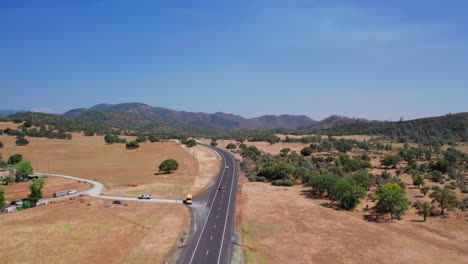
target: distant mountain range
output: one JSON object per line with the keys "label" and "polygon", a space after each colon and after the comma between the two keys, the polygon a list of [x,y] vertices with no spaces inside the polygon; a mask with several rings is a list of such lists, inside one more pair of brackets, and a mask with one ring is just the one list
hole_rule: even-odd
{"label": "distant mountain range", "polygon": [[468,113],[449,114],[444,116],[394,122],[386,121],[371,121],[364,119],[357,119],[334,115],[319,121],[314,120],[304,115],[267,115],[254,118],[245,118],[241,116],[219,112],[212,114],[197,112],[179,111],[158,107],[154,107],[140,103],[124,103],[122,104],[99,104],[89,108],[83,108],[73,109],[61,115],[2,110],[0,114],[9,115],[5,120],[27,120],[35,124],[44,124],[53,125],[58,129],[69,131],[89,130],[104,133],[112,128],[155,133],[203,136],[216,136],[225,135],[231,132],[241,130],[268,130],[274,132],[301,134],[307,134],[320,132],[324,134],[335,135],[366,134],[371,135],[383,135],[403,142],[408,141],[418,142],[443,140],[468,141]]}
{"label": "distant mountain range", "polygon": [[0,116],[5,116],[14,115],[12,114],[27,112],[24,110],[0,110]]}
{"label": "distant mountain range", "polygon": [[219,112],[212,114],[197,112],[177,111],[159,107],[154,107],[140,103],[124,103],[115,105],[109,104],[99,104],[90,108],[84,108],[72,109],[64,114],[65,117],[72,117],[76,118],[88,116],[105,116],[110,123],[117,123],[115,114],[123,115],[123,117],[163,123],[170,125],[172,124],[177,126],[186,125],[205,128],[222,131],[228,131],[240,129],[249,130],[262,130],[283,128],[286,129],[295,129],[302,127],[309,126],[317,122],[304,115],[281,115],[279,116],[269,115],[248,119],[241,116]]}

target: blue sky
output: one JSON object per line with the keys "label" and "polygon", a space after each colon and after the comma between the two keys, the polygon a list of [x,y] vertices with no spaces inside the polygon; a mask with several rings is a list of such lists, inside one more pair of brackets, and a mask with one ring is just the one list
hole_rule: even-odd
{"label": "blue sky", "polygon": [[341,1],[323,0],[220,0],[200,1],[172,0],[88,0],[74,1],[0,0],[0,92],[1,96],[0,109],[28,109],[60,113],[75,107],[87,107],[100,103],[140,102],[178,110],[233,113],[251,117],[267,114],[305,114],[314,119],[321,119],[332,114],[386,120],[406,119],[468,111],[468,1],[346,0]]}

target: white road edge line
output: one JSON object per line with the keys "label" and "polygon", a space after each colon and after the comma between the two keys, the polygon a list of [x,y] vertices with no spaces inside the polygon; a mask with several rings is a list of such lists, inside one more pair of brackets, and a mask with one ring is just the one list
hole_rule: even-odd
{"label": "white road edge line", "polygon": [[[199,238],[195,247],[191,258],[189,264],[191,264],[195,255],[196,252],[202,236],[207,223],[210,215],[210,213],[215,202],[217,195],[218,191],[216,190],[215,196],[211,205],[208,213],[204,224],[200,234]],[[218,189],[221,184],[224,177],[225,170],[226,164],[226,159],[223,158],[224,162],[223,167],[223,172],[220,180],[218,185]],[[225,156],[221,154],[222,152],[219,154],[224,157]]]}
{"label": "white road edge line", "polygon": [[230,194],[229,195],[228,204],[227,213],[225,221],[223,233],[221,243],[220,250],[217,263],[219,264],[221,259],[222,252],[224,240],[227,225],[228,217],[229,219],[230,206],[232,191],[232,190],[234,183],[235,173],[236,169],[236,165],[235,161],[230,154],[229,156],[233,161],[233,167],[234,167],[232,171],[233,171],[231,182]]}

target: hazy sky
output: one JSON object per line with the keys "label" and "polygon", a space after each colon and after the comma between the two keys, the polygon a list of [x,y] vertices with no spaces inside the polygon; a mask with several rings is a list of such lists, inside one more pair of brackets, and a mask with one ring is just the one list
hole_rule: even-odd
{"label": "hazy sky", "polygon": [[198,1],[176,0],[84,0],[76,1],[0,0],[0,109],[23,109],[56,112],[103,103],[138,102],[179,110],[234,113],[250,117],[266,114],[305,114],[314,119],[321,119],[332,114],[373,119],[404,119],[468,111],[468,0],[444,0],[355,0],[223,0]]}

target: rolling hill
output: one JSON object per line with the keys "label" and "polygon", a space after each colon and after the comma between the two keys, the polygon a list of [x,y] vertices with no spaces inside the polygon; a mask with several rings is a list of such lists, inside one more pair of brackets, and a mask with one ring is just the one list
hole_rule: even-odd
{"label": "rolling hill", "polygon": [[101,133],[107,133],[113,129],[119,129],[162,134],[201,136],[229,136],[233,132],[255,130],[270,133],[280,133],[303,134],[320,133],[326,135],[352,135],[359,134],[384,136],[390,139],[402,142],[468,141],[468,113],[449,114],[442,116],[395,122],[385,121],[371,121],[364,119],[357,119],[334,115],[319,121],[315,121],[304,115],[267,115],[249,119],[238,115],[219,112],[211,114],[198,112],[179,111],[158,107],[154,107],[140,103],[125,103],[121,104],[101,104],[88,108],[73,109],[62,115],[26,112],[14,114],[2,119],[13,121],[29,121],[37,125],[52,125],[57,129],[64,131],[72,131],[89,130]]}
{"label": "rolling hill", "polygon": [[226,132],[239,129],[256,130],[262,130],[282,128],[289,129],[297,129],[297,128],[310,125],[317,122],[303,115],[301,116],[288,115],[274,116],[273,115],[263,116],[257,118],[247,119],[237,115],[223,113],[219,112],[212,114],[197,112],[177,111],[159,107],[154,107],[140,103],[125,103],[116,105],[108,104],[100,104],[87,109],[83,108],[70,110],[63,115],[66,117],[81,118],[87,116],[106,116],[107,120],[101,120],[112,125],[121,126],[119,118],[125,118],[123,119],[133,118],[147,124],[153,122],[164,123],[178,127],[184,126],[199,127],[206,129]]}

